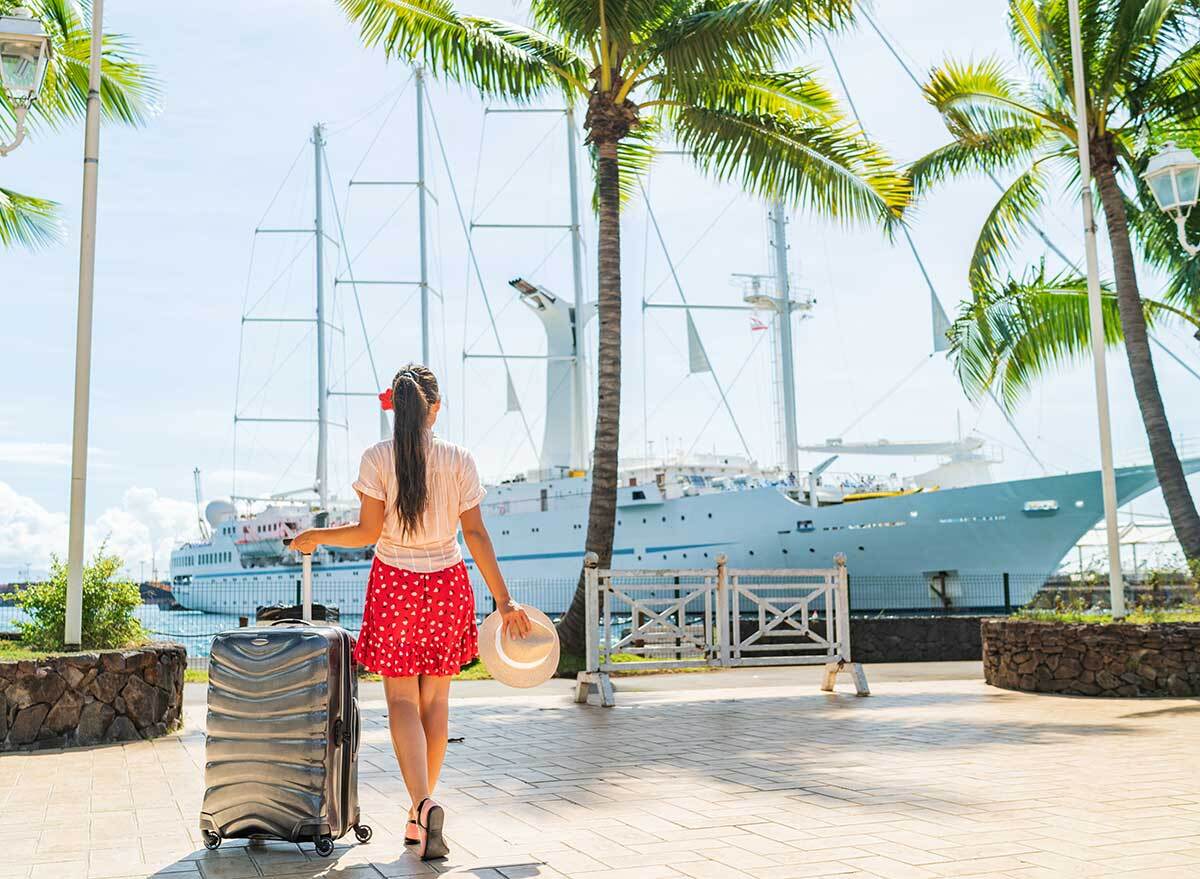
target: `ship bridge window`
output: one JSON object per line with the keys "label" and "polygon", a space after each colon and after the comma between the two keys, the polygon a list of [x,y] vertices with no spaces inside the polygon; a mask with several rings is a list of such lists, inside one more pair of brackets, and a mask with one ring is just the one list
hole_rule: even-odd
{"label": "ship bridge window", "polygon": [[645,500],[646,498],[645,492],[640,490],[632,491],[632,500]]}

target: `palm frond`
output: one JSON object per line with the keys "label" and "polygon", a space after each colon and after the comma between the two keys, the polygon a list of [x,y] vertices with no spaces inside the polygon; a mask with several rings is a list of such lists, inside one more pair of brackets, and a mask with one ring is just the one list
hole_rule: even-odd
{"label": "palm frond", "polygon": [[[1200,316],[1200,261],[1184,251],[1179,242],[1175,221],[1158,208],[1143,181],[1139,180],[1139,188],[1136,199],[1127,197],[1124,205],[1127,219],[1144,261],[1167,277],[1167,283],[1160,296],[1163,301],[1191,314]],[[1192,211],[1185,227],[1190,240],[1200,240],[1200,211]]]}
{"label": "palm frond", "polygon": [[675,0],[531,0],[530,7],[534,21],[541,27],[564,35],[570,45],[581,48],[595,44],[601,29],[601,16],[609,40],[623,53],[630,52],[638,40],[652,32],[653,28],[665,19],[678,15],[679,2]]}
{"label": "palm frond", "polygon": [[950,60],[933,71],[923,90],[928,102],[941,113],[950,131],[956,138],[963,139],[981,135],[992,129],[1034,124],[1051,121],[1043,109],[1026,102],[1026,97],[998,59],[990,58],[982,61],[961,64]]}
{"label": "palm frond", "polygon": [[[997,391],[1005,407],[1011,410],[1039,378],[1087,358],[1091,341],[1086,278],[1071,271],[1048,276],[1043,263],[1020,278],[1010,278],[1001,285],[977,291],[974,300],[964,303],[948,334],[956,376],[967,395],[976,400],[989,390]],[[1106,284],[1102,286],[1102,308],[1105,342],[1109,347],[1120,344],[1123,339],[1115,292]],[[1151,327],[1173,311],[1158,300],[1143,299],[1145,317]]]}
{"label": "palm frond", "polygon": [[736,70],[754,72],[770,68],[796,44],[816,31],[841,28],[853,18],[854,0],[743,0],[736,2],[700,2],[691,13],[671,18],[647,39],[639,54],[657,59],[670,76],[691,76],[702,74],[724,78]]}
{"label": "palm frond", "polygon": [[337,0],[350,19],[359,25],[362,41],[369,46],[381,46],[387,54],[409,63],[421,63],[451,80],[477,88],[481,94],[525,102],[556,87],[568,92],[581,90],[588,69],[579,55],[547,34],[498,19],[461,15],[448,0]]}
{"label": "palm frond", "polygon": [[1009,0],[1009,30],[1021,58],[1039,75],[1052,84],[1060,96],[1066,97],[1068,92],[1063,70],[1051,62],[1053,38],[1042,15],[1042,5],[1036,0]]}
{"label": "palm frond", "polygon": [[0,246],[6,247],[17,245],[35,249],[59,243],[62,239],[62,229],[57,217],[57,204],[51,201],[18,193],[0,186]]}
{"label": "palm frond", "polygon": [[663,83],[656,92],[661,99],[686,104],[698,104],[721,109],[727,112],[757,115],[781,114],[798,119],[828,119],[839,112],[837,98],[819,79],[813,68],[798,68],[791,71],[745,72],[717,77],[673,77]]}
{"label": "palm frond", "polygon": [[1105,106],[1116,91],[1134,87],[1145,76],[1152,73],[1155,59],[1158,54],[1157,39],[1160,31],[1171,15],[1177,0],[1117,0],[1111,16],[1111,27],[1105,35],[1093,65],[1096,70],[1096,81],[1090,84],[1098,106]]}
{"label": "palm frond", "polygon": [[972,290],[984,289],[993,284],[1008,256],[1026,231],[1036,222],[1047,194],[1047,179],[1036,161],[1027,171],[1019,176],[1001,195],[989,213],[979,233],[969,266],[968,279]]}
{"label": "palm frond", "polygon": [[675,138],[692,152],[699,167],[719,180],[734,180],[749,191],[769,197],[778,197],[811,210],[820,215],[848,222],[865,220],[890,226],[899,220],[911,193],[907,179],[896,170],[886,154],[857,130],[834,116],[821,124],[811,120],[799,120],[781,114],[767,115],[740,114],[716,108],[691,106],[672,112]]}
{"label": "palm frond", "polygon": [[[51,38],[53,51],[41,93],[29,112],[29,122],[55,128],[82,117],[86,111],[91,40],[90,5],[81,5],[73,0],[30,0],[25,4],[41,20]],[[117,34],[105,34],[102,44],[100,103],[103,118],[131,125],[142,125],[156,110],[159,88],[152,69],[144,63],[130,38]],[[10,131],[14,120],[12,108],[5,96],[0,92],[0,128]]]}
{"label": "palm frond", "polygon": [[964,174],[1004,172],[1032,159],[1049,141],[1052,134],[1039,124],[1022,123],[1015,125],[993,129],[968,138],[953,141],[935,150],[907,166],[915,195],[919,196],[928,192],[932,187]]}

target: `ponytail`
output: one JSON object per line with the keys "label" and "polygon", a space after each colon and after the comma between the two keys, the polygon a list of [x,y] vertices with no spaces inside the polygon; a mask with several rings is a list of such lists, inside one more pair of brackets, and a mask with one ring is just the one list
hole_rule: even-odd
{"label": "ponytail", "polygon": [[432,372],[424,365],[408,364],[397,373],[392,384],[394,415],[393,437],[395,470],[398,488],[396,506],[402,534],[411,535],[416,533],[428,503],[429,491],[427,471],[428,448],[426,435],[430,407],[439,401],[438,383]]}

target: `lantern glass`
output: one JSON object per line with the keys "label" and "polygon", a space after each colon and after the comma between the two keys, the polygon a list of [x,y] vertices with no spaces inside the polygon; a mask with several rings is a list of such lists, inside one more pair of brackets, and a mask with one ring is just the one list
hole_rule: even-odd
{"label": "lantern glass", "polygon": [[1190,150],[1178,147],[1173,143],[1167,143],[1162,150],[1150,159],[1143,176],[1160,208],[1167,213],[1185,214],[1196,204],[1200,185],[1200,160]]}
{"label": "lantern glass", "polygon": [[1196,203],[1198,195],[1198,187],[1200,187],[1200,168],[1194,166],[1178,170],[1176,177],[1176,187],[1182,207],[1190,207]]}
{"label": "lantern glass", "polygon": [[1178,201],[1175,191],[1173,176],[1172,172],[1163,172],[1147,180],[1155,199],[1162,211],[1171,211],[1177,207]]}
{"label": "lantern glass", "polygon": [[37,90],[40,71],[40,45],[23,41],[11,41],[0,41],[0,80],[6,92],[13,98],[31,97]]}

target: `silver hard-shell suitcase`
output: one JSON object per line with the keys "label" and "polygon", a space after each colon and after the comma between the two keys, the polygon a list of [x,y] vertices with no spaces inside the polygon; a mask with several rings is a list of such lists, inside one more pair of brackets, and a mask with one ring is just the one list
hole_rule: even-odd
{"label": "silver hard-shell suitcase", "polygon": [[[357,754],[361,727],[357,703],[357,677],[353,659],[353,636],[338,626],[289,621],[269,626],[234,629],[216,635],[210,653],[205,781],[206,789],[199,822],[206,848],[216,849],[223,838],[278,838],[294,842],[313,841],[320,855],[333,854],[333,841],[353,829],[359,842],[369,841],[372,829],[360,823],[357,790]],[[310,595],[310,559],[305,558],[305,594]]]}

